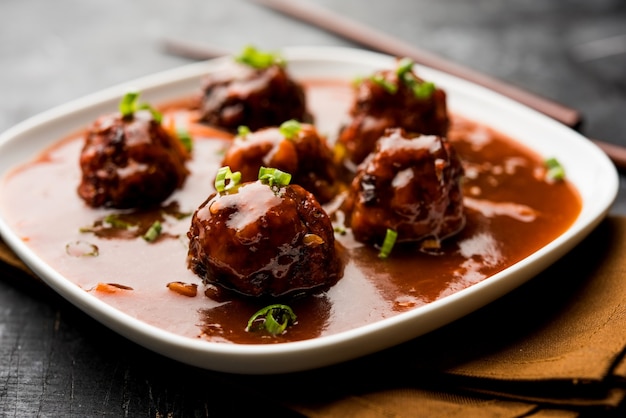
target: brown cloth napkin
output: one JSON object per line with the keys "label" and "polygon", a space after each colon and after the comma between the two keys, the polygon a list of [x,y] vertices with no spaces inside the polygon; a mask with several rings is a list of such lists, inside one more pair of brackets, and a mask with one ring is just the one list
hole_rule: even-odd
{"label": "brown cloth napkin", "polygon": [[[445,327],[401,345],[360,359],[321,369],[271,377],[272,381],[284,383],[269,386],[273,400],[279,398],[293,410],[310,417],[473,417],[529,417],[626,416],[626,257],[626,217],[610,216],[581,244],[551,267],[516,290],[482,309]],[[225,382],[257,393],[267,386],[267,376],[223,375]],[[27,270],[3,243],[0,247],[0,259]]]}

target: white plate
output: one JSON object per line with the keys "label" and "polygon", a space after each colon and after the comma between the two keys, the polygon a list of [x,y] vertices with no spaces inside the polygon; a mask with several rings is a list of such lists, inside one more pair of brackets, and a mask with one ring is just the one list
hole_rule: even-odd
{"label": "white plate", "polygon": [[[245,345],[208,342],[175,335],[140,321],[114,308],[73,284],[35,255],[10,227],[0,212],[0,231],[4,240],[45,282],[77,307],[120,334],[147,348],[179,361],[203,368],[227,372],[257,374],[299,371],[329,365],[371,353],[414,338],[461,317],[505,294],[532,277],[562,256],[587,235],[604,217],[616,197],[618,186],[618,175],[612,163],[597,147],[577,133],[538,113],[486,89],[427,68],[420,67],[417,72],[425,79],[433,81],[447,91],[449,108],[454,112],[490,126],[546,156],[558,155],[559,161],[564,165],[569,179],[578,190],[582,199],[582,211],[572,226],[562,235],[524,260],[477,284],[429,304],[378,322],[336,334],[303,341],[265,345]],[[145,101],[157,103],[185,96],[197,91],[201,76],[222,66],[226,58],[186,66],[111,88],[53,109],[17,125],[0,136],[0,175],[4,176],[11,168],[32,158],[51,143],[84,126],[116,106],[121,96],[132,87],[139,89]],[[289,71],[296,78],[344,78],[349,80],[393,65],[393,57],[354,49],[327,47],[286,48],[283,53],[289,64]]]}

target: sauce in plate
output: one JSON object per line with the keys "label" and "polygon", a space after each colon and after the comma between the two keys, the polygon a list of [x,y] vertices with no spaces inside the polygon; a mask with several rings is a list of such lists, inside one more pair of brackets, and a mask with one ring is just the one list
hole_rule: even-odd
{"label": "sauce in plate", "polygon": [[[194,139],[193,157],[188,166],[191,173],[181,190],[177,190],[157,211],[140,212],[88,208],[75,191],[80,180],[78,159],[83,142],[80,133],[61,139],[36,159],[17,168],[3,180],[0,197],[7,222],[35,253],[71,282],[126,314],[173,333],[212,341],[243,344],[276,343],[309,339],[353,329],[422,306],[471,286],[516,263],[554,240],[574,222],[581,209],[579,194],[568,181],[551,182],[545,179],[544,158],[511,139],[485,126],[453,114],[449,137],[462,160],[465,170],[463,189],[467,223],[460,233],[444,241],[437,254],[427,253],[412,245],[397,246],[387,259],[378,258],[378,248],[357,243],[348,231],[335,234],[345,261],[343,277],[331,288],[315,294],[281,301],[293,309],[299,320],[283,334],[275,336],[245,330],[249,317],[268,302],[239,297],[207,286],[187,268],[187,233],[191,214],[214,190],[213,181],[230,138],[207,127],[190,125],[189,129]],[[310,107],[318,131],[333,138],[346,115],[351,101],[351,89],[347,83],[330,80],[311,80],[305,83]],[[127,237],[111,236],[97,227],[113,213],[122,218],[132,218],[138,229],[128,231]],[[163,107],[164,117],[180,121],[189,121],[193,112],[182,100]],[[164,232],[152,243],[140,237],[155,220],[162,222]],[[167,284],[179,282],[189,293],[173,291]]]}

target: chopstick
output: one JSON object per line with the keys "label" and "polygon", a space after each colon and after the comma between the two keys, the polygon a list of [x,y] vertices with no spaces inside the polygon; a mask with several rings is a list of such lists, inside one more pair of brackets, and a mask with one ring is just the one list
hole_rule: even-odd
{"label": "chopstick", "polygon": [[[483,86],[519,102],[548,116],[574,129],[578,129],[582,121],[582,116],[580,112],[564,105],[537,95],[474,70],[455,63],[370,27],[303,0],[252,0],[252,1],[330,32],[368,48],[395,56],[412,58],[416,63],[447,73]],[[593,139],[589,139],[605,152],[619,170],[626,170],[626,148],[610,143]]]}
{"label": "chopstick", "polygon": [[161,47],[162,46],[164,52],[172,55],[200,61],[207,60],[232,54],[231,52],[213,47],[205,44],[191,42],[193,41],[171,38],[162,39]]}
{"label": "chopstick", "polygon": [[587,138],[592,142],[606,154],[620,171],[626,172],[626,148],[618,145],[595,139]]}

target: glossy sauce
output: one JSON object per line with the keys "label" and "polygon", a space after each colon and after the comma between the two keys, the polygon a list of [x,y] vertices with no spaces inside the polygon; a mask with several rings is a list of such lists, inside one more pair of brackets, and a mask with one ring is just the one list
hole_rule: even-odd
{"label": "glossy sauce", "polygon": [[[460,234],[444,242],[439,254],[427,254],[412,246],[395,247],[389,259],[380,260],[377,248],[363,246],[351,239],[350,233],[336,235],[346,258],[343,278],[331,288],[315,295],[280,301],[291,305],[299,320],[283,335],[275,336],[245,331],[248,318],[268,302],[243,299],[204,285],[186,266],[189,215],[214,191],[213,180],[229,141],[228,136],[201,126],[189,126],[195,141],[192,161],[188,166],[191,173],[182,190],[177,191],[164,205],[164,209],[147,213],[125,212],[124,216],[134,218],[141,226],[121,237],[99,227],[106,216],[120,211],[88,208],[75,192],[81,176],[77,161],[83,141],[78,134],[60,141],[36,160],[18,168],[2,182],[0,198],[7,221],[39,256],[76,285],[129,315],[171,332],[194,338],[243,344],[287,342],[333,334],[380,320],[439,299],[479,282],[515,263],[547,244],[568,228],[580,212],[581,204],[577,193],[568,182],[545,182],[542,158],[510,139],[486,127],[453,115],[453,125],[449,136],[464,163],[466,174],[464,185],[467,224]],[[315,117],[318,131],[333,138],[347,112],[351,98],[351,89],[346,83],[318,80],[306,82],[309,105]],[[184,124],[191,114],[181,102],[164,108],[167,118]],[[154,242],[146,242],[141,235],[156,218],[163,223],[163,234]],[[198,290],[185,295],[167,288],[171,282],[180,282]]]}

